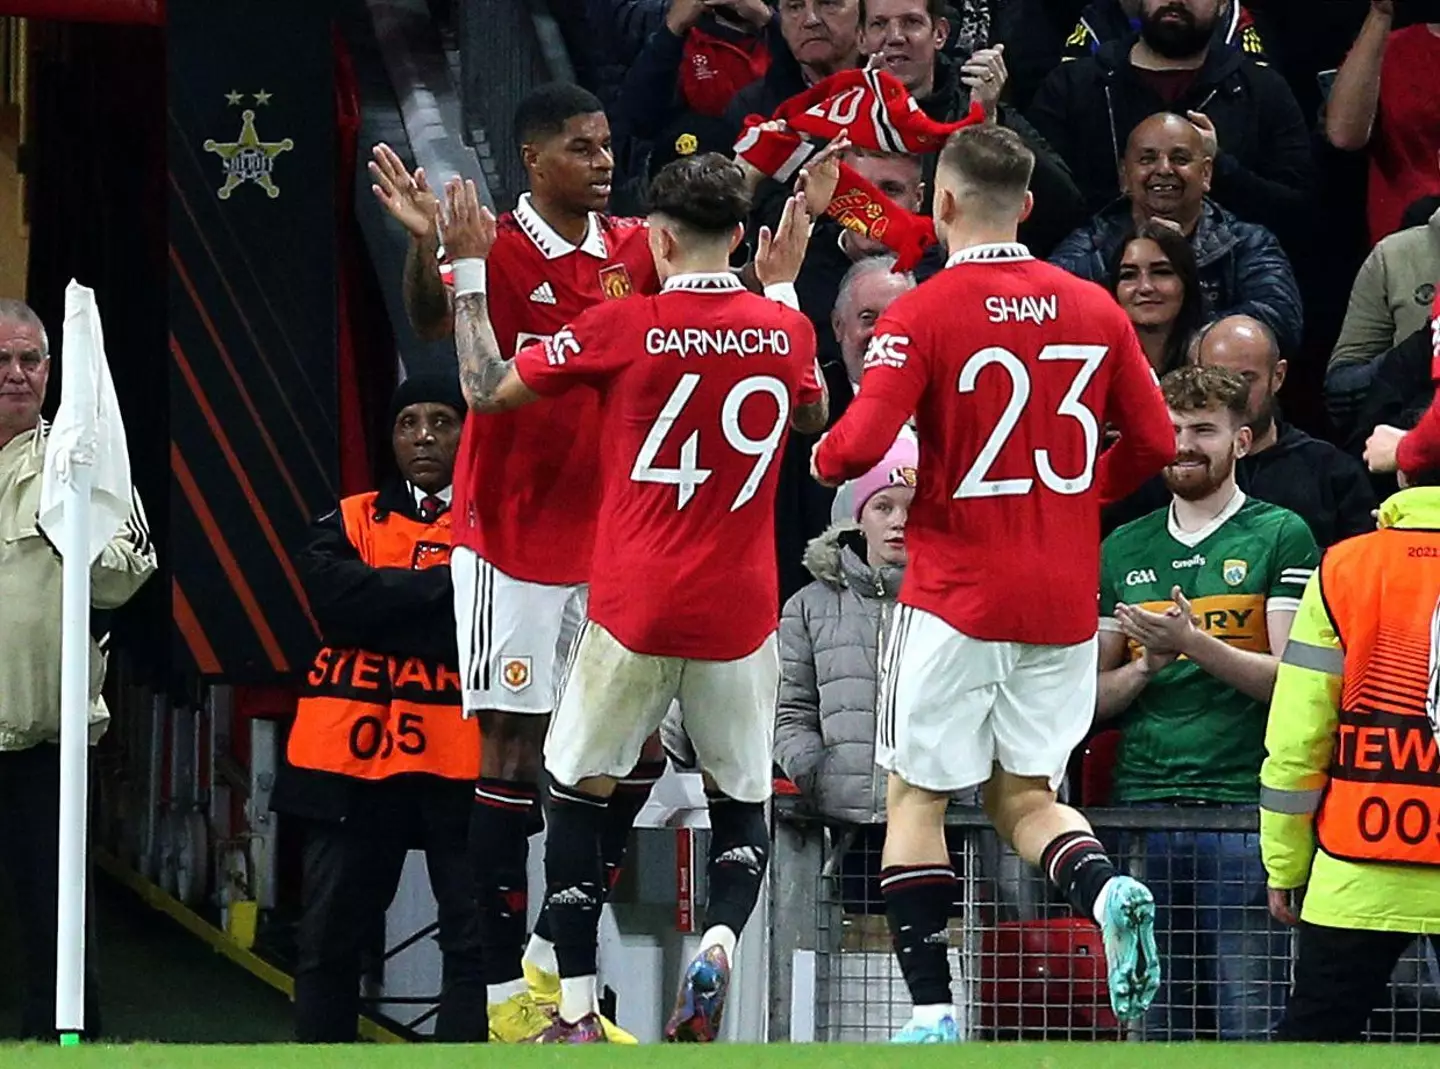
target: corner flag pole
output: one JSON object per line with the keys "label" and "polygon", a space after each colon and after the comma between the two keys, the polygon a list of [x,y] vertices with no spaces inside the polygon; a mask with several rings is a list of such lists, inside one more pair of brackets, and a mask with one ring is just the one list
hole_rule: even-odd
{"label": "corner flag pole", "polygon": [[81,446],[70,451],[68,476],[64,490],[64,544],[59,547],[63,559],[60,748],[60,780],[56,1024],[63,1045],[74,1043],[84,1028],[85,976],[86,831],[88,806],[89,612],[91,593],[89,540],[94,451]]}
{"label": "corner flag pole", "polygon": [[124,430],[105,356],[103,334],[94,292],[72,280],[66,290],[60,405],[46,440],[39,522],[62,557],[60,701],[60,766],[58,894],[55,1025],[64,1046],[76,1044],[85,1027],[88,753],[90,729],[91,568],[123,524],[132,496]]}

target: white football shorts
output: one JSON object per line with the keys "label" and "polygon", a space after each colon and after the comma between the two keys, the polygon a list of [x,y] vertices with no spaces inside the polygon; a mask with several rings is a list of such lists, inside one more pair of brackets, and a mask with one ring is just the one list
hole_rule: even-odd
{"label": "white football shorts", "polygon": [[555,710],[562,631],[566,605],[581,587],[531,583],[507,575],[468,548],[455,546],[450,557],[464,710],[467,716],[485,709],[522,714],[548,715]]}
{"label": "white football shorts", "polygon": [[771,794],[774,720],[779,678],[778,643],[773,633],[749,656],[728,662],[647,655],[629,650],[597,622],[586,621],[566,672],[565,684],[547,734],[544,751],[546,769],[561,785],[572,786],[593,775],[624,779],[639,759],[646,740],[659,728],[678,699],[684,736],[688,738],[697,762],[725,795],[743,802],[764,802]]}
{"label": "white football shorts", "polygon": [[974,639],[932,614],[908,605],[898,605],[880,667],[876,763],[915,787],[946,794],[988,782],[995,763],[1013,775],[1048,779],[1052,791],[1058,789],[1073,749],[1083,740],[1094,718],[1097,692],[1098,641],[1095,637],[1076,645],[1054,646]]}

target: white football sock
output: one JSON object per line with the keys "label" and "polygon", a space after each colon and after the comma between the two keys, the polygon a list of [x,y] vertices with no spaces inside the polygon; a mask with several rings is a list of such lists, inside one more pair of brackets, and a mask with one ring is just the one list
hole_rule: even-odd
{"label": "white football sock", "polygon": [[586,1015],[597,1011],[597,977],[587,976],[561,979],[561,996],[559,1014],[562,1020],[572,1024],[576,1023]]}
{"label": "white football sock", "polygon": [[921,1025],[928,1027],[936,1027],[942,1019],[948,1016],[953,1019],[957,1016],[954,1004],[936,1004],[934,1005],[915,1006],[913,1011],[912,1020]]}
{"label": "white football sock", "polygon": [[1115,883],[1115,877],[1112,876],[1102,887],[1095,900],[1093,914],[1096,923],[1103,927],[1105,920],[1105,914],[1107,903]]}
{"label": "white football sock", "polygon": [[553,975],[558,975],[558,965],[553,942],[542,937],[532,933],[524,953],[524,960],[545,973]]}
{"label": "white football sock", "polygon": [[719,925],[709,928],[702,936],[700,945],[702,953],[711,947],[718,946],[725,952],[727,962],[733,965],[735,960],[735,954],[738,937],[734,931],[727,926]]}
{"label": "white football sock", "polygon": [[494,1006],[505,1002],[511,998],[527,992],[528,988],[525,979],[521,978],[504,983],[487,985],[487,1001],[489,1005]]}

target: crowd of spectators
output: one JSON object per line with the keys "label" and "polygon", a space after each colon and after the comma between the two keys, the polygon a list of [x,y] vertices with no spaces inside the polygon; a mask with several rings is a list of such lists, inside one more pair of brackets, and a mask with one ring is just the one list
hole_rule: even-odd
{"label": "crowd of spectators", "polygon": [[[1440,262],[1440,3],[1429,0],[1247,0],[685,0],[573,0],[569,39],[610,116],[617,158],[612,211],[639,213],[648,176],[679,154],[731,149],[744,124],[833,73],[872,62],[897,76],[929,118],[952,122],[980,102],[989,119],[1016,130],[1036,153],[1035,207],[1020,233],[1031,252],[1107,288],[1131,319],[1158,377],[1196,364],[1240,385],[1225,402],[1244,427],[1211,494],[1224,509],[1212,532],[1251,500],[1289,516],[1252,537],[1278,539],[1271,595],[1249,649],[1266,662],[1211,670],[1190,661],[1223,699],[1194,708],[1202,730],[1227,735],[1224,717],[1261,718],[1300,588],[1275,593],[1315,565],[1315,552],[1374,527],[1374,510],[1396,484],[1361,463],[1365,441],[1378,424],[1408,425],[1431,401],[1429,324]],[[795,434],[788,448],[777,511],[785,674],[777,726],[777,763],[818,811],[840,824],[883,822],[883,795],[872,765],[877,654],[904,561],[887,550],[887,533],[903,523],[908,489],[890,479],[902,459],[833,496],[806,477],[813,438]],[[885,248],[829,219],[820,220],[796,289],[816,327],[835,420],[855,394],[872,325],[890,301],[943,266],[935,249],[911,272],[897,273]],[[1119,805],[1255,805],[1264,744],[1257,729],[1229,743],[1225,769],[1198,753],[1181,786],[1120,792]],[[1221,837],[1191,858],[1215,884],[1234,883],[1236,925],[1256,925],[1249,908],[1260,902],[1259,940],[1273,937],[1264,920],[1264,875],[1253,836]],[[851,150],[844,161],[904,209],[928,212],[935,158]],[[1210,1019],[1219,1035],[1254,1037],[1273,1025],[1275,1004],[1252,971],[1230,976]],[[1164,723],[1165,686],[1105,712],[1121,736],[1121,773],[1138,783],[1136,738]],[[1172,490],[1159,478],[1107,514],[1106,532],[1172,507]],[[1250,952],[1220,930],[1206,954],[1213,963]],[[760,195],[754,225],[773,221],[774,199]],[[1160,653],[1134,662],[1138,674],[1170,664]]]}

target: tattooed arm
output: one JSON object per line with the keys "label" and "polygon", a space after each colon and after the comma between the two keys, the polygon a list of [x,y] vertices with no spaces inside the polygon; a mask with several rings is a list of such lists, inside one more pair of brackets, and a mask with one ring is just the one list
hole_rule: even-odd
{"label": "tattooed arm", "polygon": [[461,389],[470,410],[481,413],[506,411],[539,398],[521,380],[512,363],[502,356],[488,313],[485,267],[496,237],[496,221],[489,211],[480,205],[474,182],[455,179],[445,185],[447,211],[441,221],[442,238],[452,255],[455,287],[454,310],[454,330]]}
{"label": "tattooed arm", "polygon": [[402,300],[408,318],[417,335],[427,341],[439,340],[449,336],[454,328],[453,311],[449,294],[441,277],[437,255],[438,248],[433,234],[429,239],[412,237],[407,249],[402,286]]}
{"label": "tattooed arm", "polygon": [[515,370],[512,363],[502,356],[488,315],[486,295],[477,291],[457,295],[455,302],[455,334],[461,389],[471,411],[486,413],[506,411],[537,400],[540,396],[528,388]]}
{"label": "tattooed arm", "polygon": [[423,167],[410,174],[394,150],[381,142],[372,149],[373,158],[368,165],[374,195],[389,214],[404,227],[410,237],[402,283],[402,298],[407,317],[418,336],[427,341],[440,340],[450,335],[453,325],[449,296],[441,278],[437,256],[439,200],[429,186]]}

